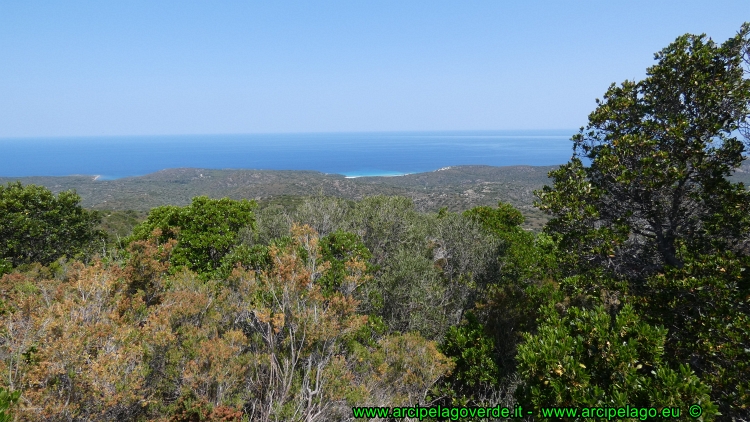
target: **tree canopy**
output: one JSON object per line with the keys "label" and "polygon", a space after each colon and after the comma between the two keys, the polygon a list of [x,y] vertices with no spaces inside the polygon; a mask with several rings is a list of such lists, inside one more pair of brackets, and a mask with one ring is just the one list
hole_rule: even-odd
{"label": "tree canopy", "polygon": [[655,55],[657,63],[648,69],[646,78],[641,81],[627,81],[610,87],[589,117],[589,124],[573,137],[574,155],[570,162],[550,174],[555,184],[539,192],[539,205],[554,216],[546,229],[557,238],[563,251],[572,258],[575,266],[602,266],[618,274],[631,276],[645,272],[652,273],[667,265],[680,267],[684,260],[680,251],[682,246],[701,251],[741,247],[749,224],[748,193],[743,185],[730,183],[726,178],[743,161],[744,145],[737,133],[746,123],[750,114],[750,84],[747,57],[750,40],[750,25],[745,24],[737,35],[720,45],[703,35],[684,35]]}

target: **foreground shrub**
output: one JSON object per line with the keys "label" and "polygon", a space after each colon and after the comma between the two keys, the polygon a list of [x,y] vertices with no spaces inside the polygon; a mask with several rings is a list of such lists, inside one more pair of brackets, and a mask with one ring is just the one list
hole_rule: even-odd
{"label": "foreground shrub", "polygon": [[549,306],[536,335],[525,334],[525,343],[518,347],[519,372],[526,383],[518,390],[519,402],[530,404],[536,408],[548,406],[597,407],[623,407],[627,405],[641,407],[678,407],[684,410],[695,403],[702,406],[704,420],[712,420],[718,408],[709,399],[710,389],[684,364],[674,371],[664,363],[664,344],[667,332],[664,328],[654,327],[642,322],[631,306],[626,305],[616,314],[611,314],[601,307],[589,310],[573,307],[562,316]]}
{"label": "foreground shrub", "polygon": [[[173,242],[157,246],[158,232],[148,240],[131,245],[130,258],[124,267],[74,263],[55,279],[48,279],[43,271],[5,275],[0,281],[0,293],[4,302],[0,322],[5,329],[0,334],[0,387],[21,392],[17,420],[236,420],[241,414],[252,420],[322,421],[351,419],[351,405],[423,404],[429,388],[453,366],[437,349],[436,344],[415,334],[382,335],[382,330],[367,330],[368,316],[356,313],[358,303],[351,294],[324,291],[316,281],[332,267],[321,256],[316,233],[307,227],[293,227],[291,243],[284,247],[269,247],[269,270],[258,272],[238,266],[226,280],[208,281],[186,269],[170,274],[168,262]],[[368,282],[362,264],[344,266],[342,276],[354,285]]]}

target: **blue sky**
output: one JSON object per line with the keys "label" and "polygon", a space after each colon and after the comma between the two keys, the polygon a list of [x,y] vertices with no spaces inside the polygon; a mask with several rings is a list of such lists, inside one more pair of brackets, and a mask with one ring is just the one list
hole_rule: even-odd
{"label": "blue sky", "polygon": [[734,34],[750,15],[749,1],[458,1],[201,1],[66,1],[0,0],[0,137],[293,132],[532,129],[576,128],[586,123],[586,117],[610,83],[642,78],[655,53],[682,33],[706,33],[719,42]]}

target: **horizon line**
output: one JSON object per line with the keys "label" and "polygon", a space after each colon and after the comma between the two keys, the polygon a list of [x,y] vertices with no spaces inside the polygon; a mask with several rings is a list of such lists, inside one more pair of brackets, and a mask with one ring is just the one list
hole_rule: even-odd
{"label": "horizon line", "polygon": [[218,136],[251,136],[274,135],[334,135],[357,134],[382,134],[415,133],[468,133],[511,132],[569,132],[572,134],[578,132],[578,129],[564,128],[558,128],[554,129],[459,129],[441,130],[437,129],[425,130],[374,130],[352,131],[302,131],[296,132],[292,131],[286,132],[238,132],[192,133],[154,134],[116,134],[90,135],[32,135],[10,136],[0,136],[0,141],[7,140],[36,139],[70,139],[93,138],[114,138],[179,137]]}

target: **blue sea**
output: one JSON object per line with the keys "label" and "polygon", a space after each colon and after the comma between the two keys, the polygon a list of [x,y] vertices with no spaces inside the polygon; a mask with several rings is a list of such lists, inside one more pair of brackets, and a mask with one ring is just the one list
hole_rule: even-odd
{"label": "blue sea", "polygon": [[0,138],[0,176],[20,177],[29,176],[98,175],[101,180],[143,175],[164,169],[185,167],[221,169],[315,170],[326,173],[342,174],[349,177],[398,175],[430,171],[445,167],[461,165],[557,165],[568,161],[572,152],[570,138],[574,130],[552,131],[410,132],[210,135],[49,138]]}

